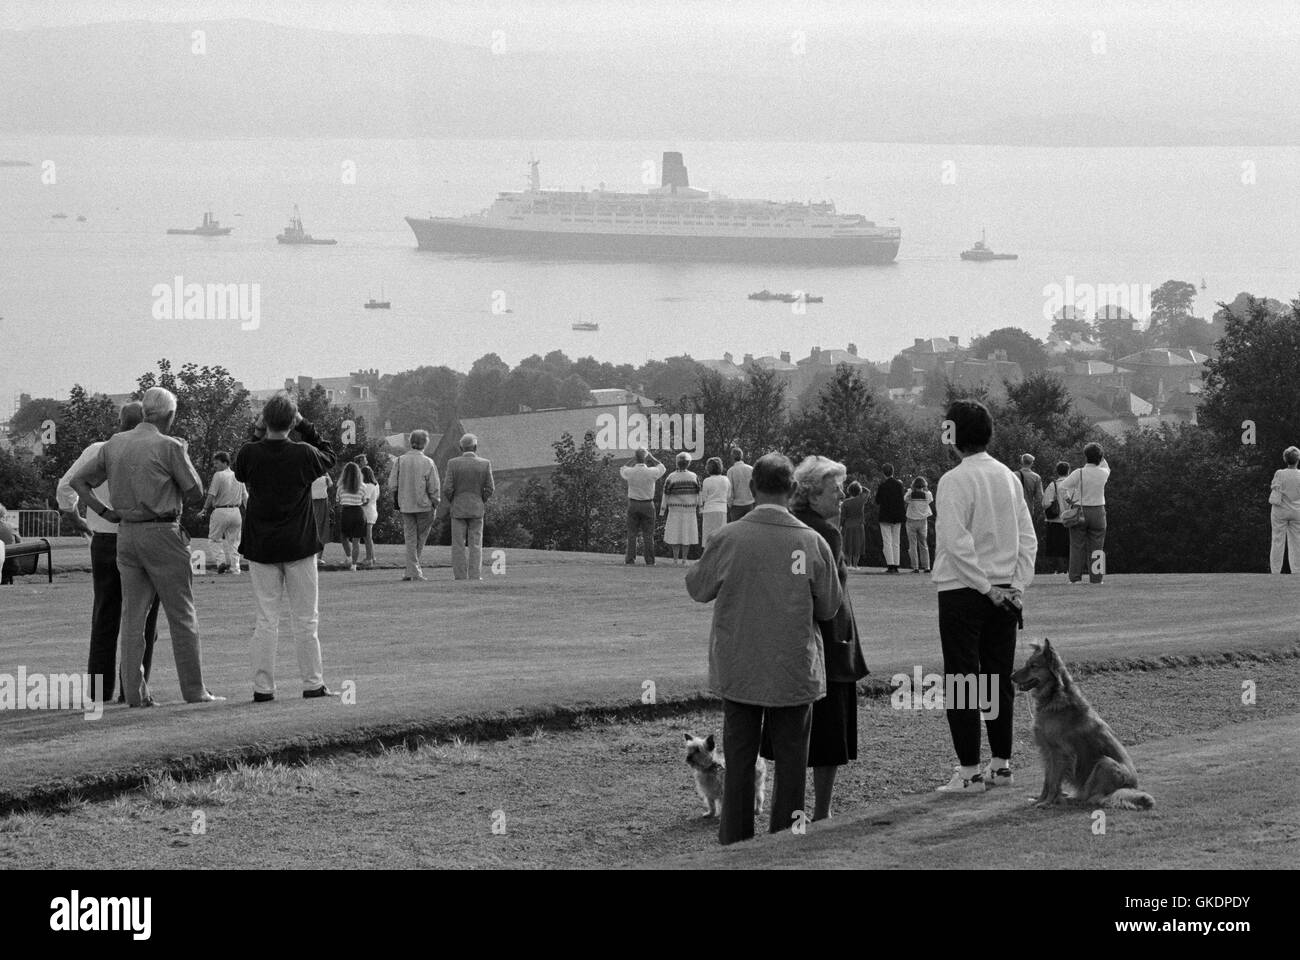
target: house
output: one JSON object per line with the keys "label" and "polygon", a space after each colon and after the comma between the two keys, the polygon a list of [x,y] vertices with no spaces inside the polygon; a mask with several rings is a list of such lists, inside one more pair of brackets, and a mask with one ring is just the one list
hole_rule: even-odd
{"label": "house", "polygon": [[1044,348],[1049,357],[1053,359],[1073,356],[1088,359],[1108,356],[1110,351],[1102,345],[1090,339],[1081,337],[1076,334],[1068,339],[1051,337],[1044,343]]}
{"label": "house", "polygon": [[985,360],[965,358],[945,361],[942,368],[944,375],[954,387],[965,388],[983,387],[989,390],[991,395],[1000,396],[1005,394],[1005,382],[1018,383],[1025,378],[1019,362],[1008,360],[1005,350],[997,350]]}
{"label": "house", "polygon": [[[547,478],[556,466],[554,444],[568,431],[579,445],[588,431],[599,432],[603,415],[618,421],[621,410],[624,418],[633,413],[649,413],[648,409],[640,406],[621,404],[537,411],[503,416],[463,418],[453,421],[429,454],[444,477],[448,460],[460,453],[459,440],[467,432],[479,437],[478,453],[491,461],[498,494],[516,493],[530,477]],[[617,465],[633,456],[634,450],[625,447],[608,450]]]}
{"label": "house", "polygon": [[305,376],[285,380],[285,389],[304,397],[318,385],[325,390],[326,398],[331,405],[340,407],[350,405],[355,415],[370,424],[376,423],[379,415],[378,391],[380,375],[378,370],[371,368],[353,372],[344,377],[316,378]]}
{"label": "house", "polygon": [[590,400],[587,406],[616,406],[622,404],[635,405],[648,408],[655,406],[654,401],[633,391],[619,388],[602,388],[589,390]]}
{"label": "house", "polygon": [[734,362],[734,357],[730,352],[726,352],[721,359],[709,359],[698,361],[705,368],[720,375],[726,380],[744,379],[745,373],[744,368]]}
{"label": "house", "polygon": [[1187,392],[1187,383],[1202,381],[1208,357],[1194,350],[1161,347],[1147,349],[1119,359],[1119,364],[1134,371],[1133,389],[1146,396],[1153,396],[1163,390],[1169,393]]}
{"label": "house", "polygon": [[966,351],[960,348],[958,336],[950,336],[946,338],[914,338],[914,345],[899,352],[911,361],[914,369],[922,371],[921,381],[924,382],[924,376],[937,368],[942,368],[943,363],[966,356]]}
{"label": "house", "polygon": [[1128,390],[1132,387],[1133,375],[1132,370],[1099,360],[1075,360],[1047,368],[1047,372],[1060,380],[1072,396],[1094,397],[1104,389],[1111,388]]}

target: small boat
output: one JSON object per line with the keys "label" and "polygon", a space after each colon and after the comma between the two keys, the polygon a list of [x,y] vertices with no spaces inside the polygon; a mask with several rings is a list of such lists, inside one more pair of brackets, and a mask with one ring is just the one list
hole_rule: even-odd
{"label": "small boat", "polygon": [[758,292],[749,294],[747,299],[759,301],[763,301],[780,300],[785,295],[777,293],[773,293],[766,289],[764,289]]}
{"label": "small boat", "polygon": [[1018,260],[1018,254],[1001,254],[993,252],[987,245],[985,241],[985,233],[982,228],[981,235],[981,240],[976,242],[972,248],[961,253],[960,257],[964,260],[981,262],[997,260]]}
{"label": "small boat", "polygon": [[86,222],[87,218],[83,215],[78,215],[76,218],[77,222]]}
{"label": "small boat", "polygon": [[572,330],[577,331],[599,331],[599,324],[592,322],[578,322],[572,324]]}
{"label": "small boat", "polygon": [[1202,277],[1200,286],[1200,290],[1203,291],[1207,289],[1206,281],[1204,277]]}
{"label": "small boat", "polygon": [[824,301],[824,297],[804,294],[786,293],[775,293],[765,289],[757,293],[750,293],[747,299],[761,301],[774,301],[786,303],[804,302],[809,303],[820,303]]}
{"label": "small boat", "polygon": [[[385,299],[376,300],[371,296],[364,305],[364,309],[391,309],[391,302]],[[381,285],[381,299],[384,295],[382,286]]]}
{"label": "small boat", "polygon": [[60,212],[52,215],[52,219],[68,219],[68,214]]}
{"label": "small boat", "polygon": [[165,232],[169,235],[224,236],[230,234],[233,228],[220,226],[219,221],[214,218],[211,212],[205,212],[202,224],[195,228],[190,229],[178,228],[170,228]]}
{"label": "small boat", "polygon": [[275,237],[280,244],[298,245],[333,245],[338,242],[334,239],[318,239],[314,238],[304,230],[297,206],[295,203],[289,225],[285,228],[283,233]]}

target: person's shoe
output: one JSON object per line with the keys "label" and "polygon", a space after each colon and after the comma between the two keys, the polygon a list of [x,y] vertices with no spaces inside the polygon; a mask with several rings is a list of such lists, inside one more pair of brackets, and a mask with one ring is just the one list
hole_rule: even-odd
{"label": "person's shoe", "polygon": [[146,697],[139,704],[129,705],[132,707],[139,707],[144,708],[157,706],[152,697]]}
{"label": "person's shoe", "polygon": [[416,581],[427,582],[428,578],[421,573],[414,578]]}
{"label": "person's shoe", "polygon": [[1014,776],[1009,766],[993,769],[990,763],[983,772],[987,789],[1010,786],[1014,785]]}
{"label": "person's shoe", "polygon": [[231,571],[235,575],[240,575],[243,573],[242,568],[236,567]]}
{"label": "person's shoe", "polygon": [[302,697],[309,699],[314,698],[333,697],[340,696],[340,693],[330,690],[326,685],[319,686],[321,687],[303,691]]}
{"label": "person's shoe", "polygon": [[409,576],[404,576],[402,579],[403,582],[410,582],[414,579],[413,578]]}
{"label": "person's shoe", "polygon": [[222,574],[226,573],[231,568],[226,564],[223,563],[218,566],[217,570],[217,574]]}
{"label": "person's shoe", "polygon": [[222,702],[228,699],[224,696],[214,695],[206,691],[198,700],[186,701],[189,703],[199,703]]}
{"label": "person's shoe", "polygon": [[347,569],[350,571],[355,572],[357,568],[355,564],[349,564]]}
{"label": "person's shoe", "polygon": [[274,693],[264,693],[255,691],[253,695],[253,703],[260,703],[273,701],[275,697]]}
{"label": "person's shoe", "polygon": [[985,779],[983,773],[978,772],[968,778],[962,776],[959,766],[954,771],[952,779],[945,785],[937,788],[936,792],[965,794],[970,793],[983,793],[986,788]]}

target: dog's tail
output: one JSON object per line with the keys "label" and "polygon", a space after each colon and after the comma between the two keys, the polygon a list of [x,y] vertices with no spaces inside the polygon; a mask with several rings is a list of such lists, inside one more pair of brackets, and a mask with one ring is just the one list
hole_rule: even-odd
{"label": "dog's tail", "polygon": [[1113,808],[1137,810],[1148,810],[1154,807],[1154,798],[1146,792],[1129,788],[1122,788],[1113,792],[1103,799],[1102,806],[1108,808]]}

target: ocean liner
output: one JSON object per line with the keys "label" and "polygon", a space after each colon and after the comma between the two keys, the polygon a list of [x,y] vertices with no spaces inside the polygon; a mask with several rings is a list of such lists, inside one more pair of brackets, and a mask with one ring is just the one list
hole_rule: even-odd
{"label": "ocean liner", "polygon": [[532,161],[528,190],[499,193],[491,207],[478,214],[461,217],[405,218],[416,236],[419,249],[479,254],[584,259],[786,262],[825,264],[876,264],[893,262],[900,246],[901,230],[895,226],[879,226],[860,215],[838,214],[831,202],[784,202],[728,198],[691,187],[680,152],[663,153],[661,185],[643,194],[609,192],[541,190],[538,161]]}

